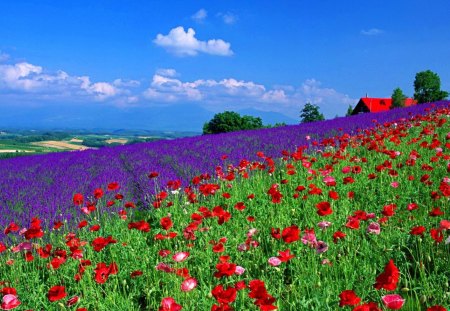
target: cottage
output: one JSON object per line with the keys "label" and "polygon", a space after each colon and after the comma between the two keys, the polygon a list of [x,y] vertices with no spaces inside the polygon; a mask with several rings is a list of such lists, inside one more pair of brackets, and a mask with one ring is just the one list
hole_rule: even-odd
{"label": "cottage", "polygon": [[[390,109],[392,102],[392,98],[373,98],[365,97],[360,99],[358,103],[354,109],[351,115],[360,114],[358,113],[377,112],[386,111]],[[405,107],[416,105],[418,102],[411,98],[407,98],[405,101]]]}

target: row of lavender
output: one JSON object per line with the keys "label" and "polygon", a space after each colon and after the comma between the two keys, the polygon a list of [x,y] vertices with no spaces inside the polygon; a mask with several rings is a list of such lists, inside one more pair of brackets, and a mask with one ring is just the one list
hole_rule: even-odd
{"label": "row of lavender", "polygon": [[223,165],[222,155],[227,155],[227,163],[236,163],[243,159],[254,160],[257,151],[263,151],[267,156],[280,157],[282,149],[292,150],[299,146],[308,144],[307,136],[311,136],[312,140],[347,133],[353,133],[358,129],[370,128],[375,120],[382,123],[422,113],[434,106],[450,105],[450,101],[443,101],[432,104],[427,104],[375,114],[364,114],[350,117],[286,127],[186,138],[169,141],[161,141],[78,152],[57,153],[45,155],[22,157],[0,161],[0,228],[4,228],[12,219],[25,227],[32,216],[38,216],[51,225],[55,220],[66,219],[70,220],[73,210],[72,197],[75,192],[92,193],[94,189],[115,181],[121,185],[120,193],[133,196],[136,201],[154,191],[154,183],[146,177],[151,170],[160,173],[159,185],[164,185],[167,181],[179,179],[186,185],[195,174],[207,172],[212,173],[217,165]]}

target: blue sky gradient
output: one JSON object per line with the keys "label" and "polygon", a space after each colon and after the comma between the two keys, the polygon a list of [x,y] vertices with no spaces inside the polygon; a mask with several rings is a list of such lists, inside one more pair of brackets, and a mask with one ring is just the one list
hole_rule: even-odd
{"label": "blue sky gradient", "polygon": [[[413,96],[413,80],[417,72],[429,69],[439,74],[444,90],[450,91],[450,20],[448,16],[450,4],[447,0],[377,1],[157,1],[122,1],[116,0],[84,1],[57,1],[3,0],[0,6],[0,109],[28,108],[34,109],[65,105],[74,107],[74,111],[86,105],[100,115],[106,109],[156,108],[189,104],[213,112],[244,109],[271,111],[297,118],[302,106],[308,101],[318,104],[326,116],[344,115],[348,106],[367,93],[374,97],[390,97],[394,88],[401,87],[407,96]],[[174,114],[174,121],[184,116]]]}

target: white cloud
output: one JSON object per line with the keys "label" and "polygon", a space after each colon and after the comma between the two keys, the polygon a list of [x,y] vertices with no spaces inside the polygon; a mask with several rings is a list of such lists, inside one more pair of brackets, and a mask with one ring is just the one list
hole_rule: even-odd
{"label": "white cloud", "polygon": [[178,75],[175,69],[165,68],[161,68],[156,71],[156,74],[167,77],[176,77]]}
{"label": "white cloud", "polygon": [[126,87],[134,87],[139,86],[139,81],[116,79],[113,83],[103,82],[91,82],[89,76],[72,76],[61,70],[54,73],[46,72],[43,67],[35,65],[25,62],[8,65],[0,65],[0,93],[26,97],[28,93],[35,100],[44,99],[48,100],[66,98],[72,100],[84,100],[89,97],[94,100],[103,101],[107,99],[114,98],[131,93]]}
{"label": "white cloud", "polygon": [[288,98],[284,90],[278,89],[274,90],[271,90],[267,92],[262,96],[262,100],[264,101],[271,102],[280,103],[284,103],[288,102]]}
{"label": "white cloud", "polygon": [[380,29],[376,28],[372,28],[368,30],[361,30],[361,32],[359,32],[363,35],[370,36],[380,35],[384,33],[384,31]]}
{"label": "white cloud", "polygon": [[227,13],[218,13],[217,16],[218,16],[222,19],[224,23],[230,25],[235,24],[238,20],[238,16],[230,12],[225,12]]}
{"label": "white cloud", "polygon": [[30,91],[38,89],[43,83],[39,77],[42,71],[42,67],[34,65],[24,62],[11,65],[0,65],[0,87],[12,89],[17,90],[23,90]]}
{"label": "white cloud", "polygon": [[191,16],[192,19],[198,23],[202,23],[207,17],[207,12],[204,8],[201,9]]}
{"label": "white cloud", "polygon": [[238,80],[233,78],[219,80],[207,79],[201,79],[190,82],[170,77],[154,74],[150,87],[143,93],[144,97],[155,103],[162,102],[178,103],[195,102],[213,111],[220,111],[224,109],[232,109],[255,108],[260,110],[281,112],[287,115],[297,115],[306,102],[310,102],[319,106],[324,114],[328,117],[333,117],[337,114],[343,115],[349,104],[354,104],[356,100],[331,88],[322,87],[320,82],[314,79],[307,80],[298,87],[288,86],[283,86],[267,89],[264,85],[249,81]]}
{"label": "white cloud", "polygon": [[231,44],[220,39],[213,39],[206,41],[201,41],[196,38],[194,29],[189,28],[186,32],[182,26],[180,26],[170,30],[169,34],[167,35],[158,34],[156,39],[152,40],[155,44],[164,48],[168,51],[178,56],[194,56],[200,53],[223,56],[229,56],[233,54],[232,50],[230,48]]}

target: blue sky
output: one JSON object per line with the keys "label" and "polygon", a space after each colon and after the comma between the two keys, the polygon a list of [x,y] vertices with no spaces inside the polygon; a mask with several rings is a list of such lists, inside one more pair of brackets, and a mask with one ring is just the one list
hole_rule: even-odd
{"label": "blue sky", "polygon": [[[367,93],[374,97],[390,97],[394,88],[401,87],[406,95],[413,96],[413,80],[417,72],[429,69],[440,75],[442,89],[450,91],[450,20],[448,16],[450,4],[447,0],[371,1],[260,1],[138,1],[100,0],[96,1],[2,0],[0,6],[0,109],[28,109],[72,107],[76,111],[87,107],[100,115],[106,109],[160,108],[165,106],[190,105],[214,112],[228,110],[251,109],[277,112],[297,119],[302,106],[308,101],[317,104],[326,116],[344,115],[348,106]],[[184,116],[174,114],[174,121]]]}

